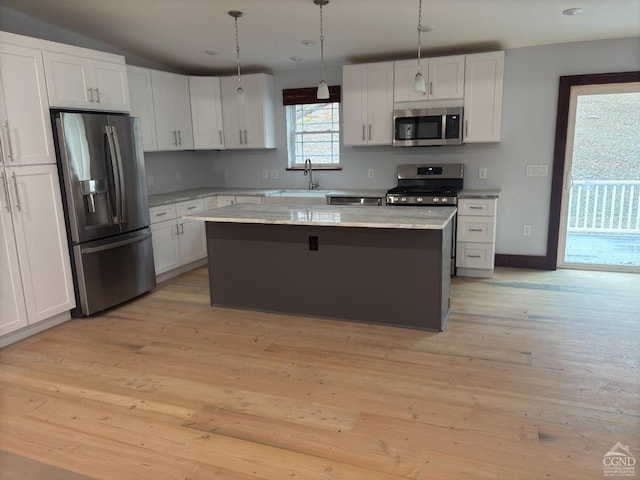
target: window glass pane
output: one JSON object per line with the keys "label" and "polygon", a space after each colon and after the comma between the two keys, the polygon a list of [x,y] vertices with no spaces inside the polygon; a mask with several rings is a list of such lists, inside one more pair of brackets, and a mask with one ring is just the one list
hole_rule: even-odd
{"label": "window glass pane", "polygon": [[310,159],[313,164],[332,165],[339,165],[339,102],[333,103],[295,105],[288,107],[290,131],[290,160],[291,166],[304,165],[305,159]]}

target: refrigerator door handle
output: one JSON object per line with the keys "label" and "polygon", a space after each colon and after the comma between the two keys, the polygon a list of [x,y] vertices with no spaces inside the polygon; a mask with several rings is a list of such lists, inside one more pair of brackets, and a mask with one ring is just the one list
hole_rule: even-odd
{"label": "refrigerator door handle", "polygon": [[5,207],[8,213],[12,212],[11,211],[9,193],[9,188],[8,181],[6,175],[2,174],[0,174],[0,178],[2,178],[2,180],[4,188],[5,199],[6,203]]}
{"label": "refrigerator door handle", "polygon": [[115,149],[115,156],[117,164],[119,181],[120,185],[120,210],[119,215],[121,223],[126,223],[126,214],[127,206],[126,191],[124,179],[124,173],[121,152],[116,128],[113,126],[111,126],[111,132]]}
{"label": "refrigerator door handle", "polygon": [[104,128],[107,139],[109,162],[111,176],[113,180],[114,198],[112,201],[113,219],[113,224],[121,224],[120,213],[120,200],[121,194],[120,187],[119,170],[117,169],[115,155],[115,147],[111,133],[112,126],[105,125]]}
{"label": "refrigerator door handle", "polygon": [[150,237],[152,233],[148,232],[129,239],[111,243],[105,245],[94,247],[89,247],[81,249],[81,254],[90,254],[109,250],[132,244],[141,242],[146,240]]}

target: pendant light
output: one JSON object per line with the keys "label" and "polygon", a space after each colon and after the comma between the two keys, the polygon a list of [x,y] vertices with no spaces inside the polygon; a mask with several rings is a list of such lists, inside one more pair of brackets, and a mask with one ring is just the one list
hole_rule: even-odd
{"label": "pendant light", "polygon": [[237,102],[243,105],[246,101],[245,93],[241,85],[240,57],[239,37],[238,32],[238,18],[242,17],[245,14],[241,11],[229,11],[228,14],[234,18],[235,24],[235,42],[236,48],[237,70],[237,88],[236,92],[237,96]]}
{"label": "pendant light", "polygon": [[418,44],[417,53],[418,67],[418,71],[414,78],[413,83],[413,91],[417,93],[426,94],[426,85],[425,80],[422,74],[421,61],[421,40],[422,26],[421,22],[422,12],[422,0],[419,0],[418,20],[418,24],[417,28],[418,32]]}
{"label": "pendant light", "polygon": [[324,46],[323,23],[323,7],[329,3],[329,0],[313,0],[315,4],[320,7],[320,34],[321,56],[321,79],[318,86],[317,91],[317,99],[325,100],[330,98],[329,89],[327,84],[324,79]]}

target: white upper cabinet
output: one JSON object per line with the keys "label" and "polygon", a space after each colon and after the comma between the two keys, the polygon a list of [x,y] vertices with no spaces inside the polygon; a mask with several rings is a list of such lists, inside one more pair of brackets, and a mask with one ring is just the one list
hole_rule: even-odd
{"label": "white upper cabinet", "polygon": [[370,64],[348,65],[343,67],[343,123],[343,141],[345,145],[392,145],[393,85],[393,62],[383,62]]}
{"label": "white upper cabinet", "polygon": [[151,70],[151,79],[157,138],[157,146],[159,151],[178,150],[194,149],[189,88],[189,82],[187,76],[166,72]]}
{"label": "white upper cabinet", "polygon": [[464,106],[464,142],[468,143],[477,142],[499,142],[501,138],[501,124],[504,66],[504,51],[466,55]]}
{"label": "white upper cabinet", "polygon": [[245,99],[243,103],[239,102],[236,92],[238,84],[237,77],[221,77],[221,83],[223,118],[223,133],[225,148],[230,149],[261,148],[275,148],[275,85],[273,76],[266,74],[250,74],[241,76],[241,84],[245,94]]}
{"label": "white upper cabinet", "polygon": [[462,99],[464,94],[465,55],[426,58],[421,61],[423,75],[425,79],[426,89],[425,93],[418,93],[413,91],[413,81],[418,69],[417,59],[398,61],[394,62],[394,102],[413,102],[424,101]]}
{"label": "white upper cabinet", "polygon": [[220,79],[217,77],[206,77],[190,76],[189,83],[194,144],[194,149],[223,149],[224,147],[221,90],[220,85]]}
{"label": "white upper cabinet", "polygon": [[127,65],[127,73],[131,103],[131,115],[140,118],[141,129],[143,148],[144,151],[157,151],[156,127],[151,82],[151,73],[149,69]]}
{"label": "white upper cabinet", "polygon": [[54,150],[42,56],[41,50],[10,45],[0,44],[0,144],[4,154],[0,158],[0,166],[3,162],[8,166],[56,163],[56,159]]}
{"label": "white upper cabinet", "polygon": [[[130,112],[130,103],[126,69],[124,58],[119,56],[95,52],[96,58],[68,53],[64,53],[45,50],[43,54],[49,101],[50,107],[72,108],[107,111]],[[99,57],[107,57],[107,60]]]}

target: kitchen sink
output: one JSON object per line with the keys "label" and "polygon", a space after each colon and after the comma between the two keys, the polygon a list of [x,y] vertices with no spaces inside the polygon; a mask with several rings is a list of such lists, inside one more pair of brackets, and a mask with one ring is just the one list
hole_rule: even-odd
{"label": "kitchen sink", "polygon": [[270,195],[272,196],[291,197],[324,197],[332,191],[326,190],[280,190],[282,191]]}

